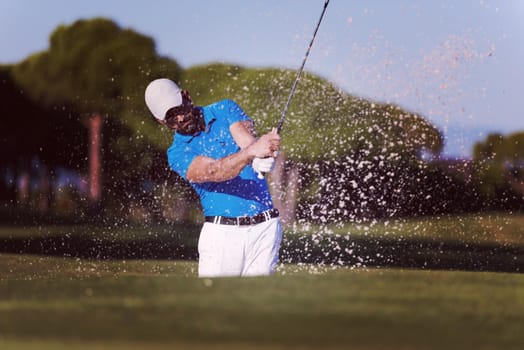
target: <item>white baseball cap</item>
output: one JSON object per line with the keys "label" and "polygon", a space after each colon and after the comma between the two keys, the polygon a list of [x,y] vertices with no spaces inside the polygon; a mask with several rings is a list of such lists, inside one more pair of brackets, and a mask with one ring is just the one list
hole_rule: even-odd
{"label": "white baseball cap", "polygon": [[145,102],[154,117],[160,120],[164,120],[166,112],[173,107],[182,105],[183,101],[180,87],[175,84],[171,79],[161,78],[153,81],[148,85],[145,91]]}

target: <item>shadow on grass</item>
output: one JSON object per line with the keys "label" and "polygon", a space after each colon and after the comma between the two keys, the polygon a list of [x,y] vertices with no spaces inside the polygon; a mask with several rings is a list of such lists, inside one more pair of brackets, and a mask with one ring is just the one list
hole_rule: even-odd
{"label": "shadow on grass", "polygon": [[[524,272],[524,247],[489,244],[476,244],[457,242],[440,242],[425,240],[400,240],[332,235],[291,234],[284,236],[279,259],[285,263],[294,263],[342,266],[389,267],[408,268],[504,272]],[[0,237],[0,253],[30,254],[106,260],[113,259],[143,259],[196,260],[198,256],[197,250],[198,228],[186,229],[183,234],[173,233],[151,238],[142,237],[122,239],[102,238],[79,234],[38,237]]]}

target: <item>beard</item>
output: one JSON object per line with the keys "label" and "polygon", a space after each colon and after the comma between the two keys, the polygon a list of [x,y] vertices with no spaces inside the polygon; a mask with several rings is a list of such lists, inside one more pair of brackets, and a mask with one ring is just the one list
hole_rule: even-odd
{"label": "beard", "polygon": [[203,115],[201,111],[197,108],[193,108],[189,113],[185,114],[183,120],[177,123],[177,133],[184,135],[194,135],[200,132],[205,130],[205,125]]}

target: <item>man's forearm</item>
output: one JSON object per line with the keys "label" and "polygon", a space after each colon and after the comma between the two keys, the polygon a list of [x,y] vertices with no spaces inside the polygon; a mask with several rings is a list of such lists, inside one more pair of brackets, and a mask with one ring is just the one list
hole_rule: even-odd
{"label": "man's forearm", "polygon": [[272,155],[274,151],[278,150],[280,138],[278,134],[272,131],[272,132],[264,135],[255,142],[229,156],[217,160],[209,157],[201,156],[196,157],[191,164],[186,172],[186,176],[189,181],[198,183],[207,182],[220,182],[229,180],[239,175],[243,168],[251,162],[256,157],[264,158]]}
{"label": "man's forearm", "polygon": [[240,151],[229,156],[220,159],[213,162],[208,168],[208,177],[212,179],[211,181],[217,182],[226,181],[234,178],[239,175],[243,168],[247,165],[253,160],[254,156],[250,156],[247,149],[241,149]]}
{"label": "man's forearm", "polygon": [[188,170],[187,176],[190,181],[199,183],[204,182],[220,182],[232,179],[239,175],[243,168],[253,160],[254,156],[250,154],[247,149],[242,149],[239,151],[229,156],[216,160],[204,157],[195,160],[195,167]]}

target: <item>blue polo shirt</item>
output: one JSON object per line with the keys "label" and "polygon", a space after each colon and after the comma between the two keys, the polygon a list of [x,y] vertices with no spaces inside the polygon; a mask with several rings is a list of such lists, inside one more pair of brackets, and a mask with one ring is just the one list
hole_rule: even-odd
{"label": "blue polo shirt", "polygon": [[[174,140],[167,152],[168,162],[171,168],[187,181],[186,173],[193,160],[198,156],[205,156],[215,159],[223,158],[239,151],[239,147],[234,140],[229,129],[232,124],[250,119],[240,107],[234,101],[226,99],[207,106],[201,107],[206,125],[206,130],[190,136],[175,133]],[[251,165],[247,165],[236,178],[223,182],[189,183],[194,188],[200,199],[205,216],[225,216],[234,217],[247,215],[251,216],[272,208],[272,201],[265,178],[260,180]]]}

